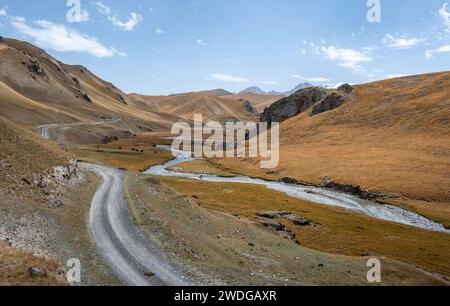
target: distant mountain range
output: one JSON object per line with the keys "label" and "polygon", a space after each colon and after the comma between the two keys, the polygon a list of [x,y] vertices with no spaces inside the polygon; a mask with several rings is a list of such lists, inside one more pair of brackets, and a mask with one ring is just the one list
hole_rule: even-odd
{"label": "distant mountain range", "polygon": [[[315,86],[307,82],[303,82],[305,83],[301,83],[291,90],[286,92],[271,91],[267,92],[266,92],[260,88],[261,87],[255,86],[249,87],[238,93],[240,94],[253,94],[260,95],[281,96],[289,96],[293,94],[302,89],[309,88],[307,87],[311,87]],[[320,87],[328,89],[336,89],[340,86],[344,84],[345,83],[340,82],[338,83],[334,83],[326,84],[318,86],[316,87]]]}
{"label": "distant mountain range", "polygon": [[282,92],[272,91],[266,92],[260,88],[256,86],[253,86],[245,89],[238,93],[243,94],[255,94],[262,95],[283,96],[289,96],[298,91],[299,90],[313,86],[312,84],[305,82],[306,83],[301,83],[291,90],[286,92]]}

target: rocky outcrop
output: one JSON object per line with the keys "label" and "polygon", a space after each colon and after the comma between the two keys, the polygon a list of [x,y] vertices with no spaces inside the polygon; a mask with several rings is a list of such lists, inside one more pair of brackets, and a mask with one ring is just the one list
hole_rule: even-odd
{"label": "rocky outcrop", "polygon": [[37,75],[43,77],[47,77],[46,71],[44,69],[40,64],[38,60],[34,58],[31,58],[29,63],[28,66],[29,71],[34,75]]}
{"label": "rocky outcrop", "polygon": [[348,84],[344,84],[334,91],[328,89],[316,87],[311,87],[300,90],[288,97],[282,99],[276,102],[264,110],[260,117],[260,122],[266,122],[270,125],[274,122],[281,122],[305,112],[311,108],[313,108],[311,116],[317,115],[337,108],[343,105],[350,97],[354,90],[353,87]]}
{"label": "rocky outcrop", "polygon": [[[290,221],[295,225],[300,226],[308,226],[313,224],[308,220],[300,216],[290,213],[292,212],[286,211],[281,211],[277,210],[279,211],[266,211],[258,212],[256,215],[263,218],[270,219],[282,219]],[[277,222],[265,220],[259,220],[258,222],[263,225],[270,227],[272,227],[278,230],[283,230],[284,226],[280,227]]]}
{"label": "rocky outcrop", "polygon": [[53,168],[52,171],[36,176],[33,180],[34,185],[40,188],[45,188],[50,187],[55,188],[51,185],[60,185],[58,186],[66,185],[70,181],[78,176],[78,165],[76,160],[71,160],[68,165],[64,166],[58,166]]}
{"label": "rocky outcrop", "polygon": [[245,110],[251,113],[255,114],[259,113],[258,112],[253,106],[250,101],[245,101],[244,106]]}
{"label": "rocky outcrop", "polygon": [[282,122],[299,114],[304,112],[312,106],[321,101],[328,95],[327,91],[324,89],[316,87],[312,87],[301,90],[290,96],[282,99],[276,102],[269,107],[265,109],[263,113],[260,118],[260,122],[267,122],[269,125],[273,122]]}
{"label": "rocky outcrop", "polygon": [[353,93],[354,89],[350,84],[344,84],[337,88],[338,91],[343,93],[349,95]]}
{"label": "rocky outcrop", "polygon": [[79,89],[81,89],[81,84],[78,78],[74,77],[73,76],[73,80],[75,84],[75,86]]}
{"label": "rocky outcrop", "polygon": [[323,100],[314,106],[312,111],[311,116],[313,116],[329,111],[336,109],[344,104],[347,99],[345,96],[337,93],[332,93],[329,95]]}

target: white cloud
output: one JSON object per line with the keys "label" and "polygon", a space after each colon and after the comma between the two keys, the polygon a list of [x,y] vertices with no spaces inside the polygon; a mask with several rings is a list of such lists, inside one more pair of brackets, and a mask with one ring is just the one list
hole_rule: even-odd
{"label": "white cloud", "polygon": [[162,30],[163,29],[157,28],[156,31],[157,34],[160,35],[164,34],[166,32]]}
{"label": "white cloud", "polygon": [[361,71],[362,69],[361,63],[370,62],[374,60],[364,53],[351,49],[345,49],[337,48],[333,46],[327,47],[320,47],[320,53],[324,55],[326,59],[333,61],[339,61],[338,65],[344,68],[350,69],[356,71]]}
{"label": "white cloud", "polygon": [[226,82],[235,82],[242,83],[249,82],[249,80],[245,78],[234,76],[226,74],[210,74],[209,77],[210,78],[214,80],[216,80]]}
{"label": "white cloud", "polygon": [[197,39],[196,42],[198,44],[206,47],[209,45],[207,43],[200,39]]}
{"label": "white cloud", "polygon": [[431,50],[427,50],[425,51],[425,55],[426,59],[432,59],[436,53],[446,53],[450,52],[450,45],[445,45],[435,49]]}
{"label": "white cloud", "polygon": [[388,45],[389,47],[397,49],[406,49],[411,48],[424,42],[426,40],[419,38],[408,38],[396,37],[390,34],[387,34],[383,39],[383,43]]}
{"label": "white cloud", "polygon": [[136,26],[142,21],[143,21],[143,16],[134,12],[133,11],[127,21],[122,21],[118,18],[116,16],[112,15],[112,11],[110,7],[107,6],[101,2],[97,1],[99,2],[95,2],[98,11],[103,14],[107,16],[109,21],[115,26],[124,31],[133,31]]}
{"label": "white cloud", "polygon": [[13,21],[22,22],[20,23],[25,23],[26,21],[27,20],[23,17],[19,16],[12,16],[11,19]]}
{"label": "white cloud", "polygon": [[142,15],[132,12],[130,17],[126,22],[120,21],[117,17],[113,16],[109,16],[108,18],[112,23],[115,26],[119,28],[124,31],[133,31],[134,29],[143,19]]}
{"label": "white cloud", "polygon": [[450,32],[450,13],[448,9],[448,3],[444,3],[442,7],[439,11],[439,15],[440,15],[447,29],[445,30],[448,32]]}
{"label": "white cloud", "polygon": [[101,2],[96,2],[95,5],[97,6],[97,10],[101,13],[107,15],[111,15],[111,11],[110,7],[109,7],[105,5]]}
{"label": "white cloud", "polygon": [[318,83],[329,82],[330,80],[330,79],[323,77],[306,77],[299,75],[291,75],[292,78],[300,79],[309,82],[313,82]]}
{"label": "white cloud", "polygon": [[7,17],[8,16],[5,8],[1,8],[3,9],[0,9],[0,16],[2,16]]}
{"label": "white cloud", "polygon": [[12,26],[20,33],[34,39],[35,43],[41,47],[60,52],[81,52],[90,54],[97,57],[110,57],[116,54],[120,54],[113,48],[108,48],[99,43],[96,38],[80,33],[61,24],[57,24],[44,20],[35,21],[38,27],[33,27],[26,24],[24,18],[16,18],[11,21]]}

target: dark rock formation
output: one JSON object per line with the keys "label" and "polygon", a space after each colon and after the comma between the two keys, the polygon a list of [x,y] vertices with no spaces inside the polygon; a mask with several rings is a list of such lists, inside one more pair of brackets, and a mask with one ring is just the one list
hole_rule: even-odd
{"label": "dark rock formation", "polygon": [[42,77],[46,77],[47,75],[45,71],[41,66],[38,60],[33,58],[31,60],[30,58],[30,63],[28,64],[28,68],[31,73],[34,74],[38,75]]}
{"label": "dark rock formation", "polygon": [[78,78],[74,77],[73,76],[73,80],[75,84],[75,86],[79,89],[81,89],[81,84]]}
{"label": "dark rock formation", "polygon": [[291,221],[294,225],[301,226],[307,226],[311,224],[312,223],[308,220],[302,217],[296,215],[290,214],[289,215],[283,216],[283,220],[284,219]]}
{"label": "dark rock formation", "polygon": [[255,114],[259,113],[258,112],[253,106],[250,101],[245,101],[244,106],[245,109],[249,112]]}
{"label": "dark rock formation", "polygon": [[354,89],[350,84],[344,84],[342,85],[337,89],[338,91],[349,95],[353,93]]}
{"label": "dark rock formation", "polygon": [[78,95],[75,97],[80,98],[80,97],[90,103],[93,103],[92,100],[89,95],[85,93],[80,90],[78,90]]}
{"label": "dark rock formation", "polygon": [[319,103],[314,106],[312,111],[311,116],[313,116],[329,111],[333,110],[343,105],[346,101],[346,97],[337,93],[332,93],[329,95]]}
{"label": "dark rock formation", "polygon": [[260,122],[267,122],[269,125],[273,122],[282,122],[299,114],[304,112],[312,106],[317,103],[323,100],[328,94],[326,90],[321,88],[315,87],[311,87],[299,91],[292,95],[288,97],[282,99],[276,102],[269,107],[265,109],[263,113],[260,118]]}

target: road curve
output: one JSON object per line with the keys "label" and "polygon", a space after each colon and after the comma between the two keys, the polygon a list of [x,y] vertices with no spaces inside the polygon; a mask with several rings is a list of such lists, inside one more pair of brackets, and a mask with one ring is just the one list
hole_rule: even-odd
{"label": "road curve", "polygon": [[81,122],[62,124],[52,124],[42,125],[37,127],[41,132],[41,137],[45,138],[46,139],[51,140],[49,129],[66,128],[85,126],[90,126],[103,125],[116,123],[120,121],[122,119],[118,118],[112,118],[106,120],[95,122],[89,123],[85,122]]}
{"label": "road curve", "polygon": [[[102,183],[92,201],[89,224],[98,249],[100,253],[120,279],[126,284],[136,286],[159,285],[184,286],[189,284],[181,276],[161,259],[159,250],[153,248],[152,244],[144,234],[136,228],[131,219],[127,205],[122,190],[123,172],[109,167],[80,163],[81,168],[96,173],[102,177]],[[145,276],[146,271],[156,275],[151,277]]]}
{"label": "road curve", "polygon": [[[178,273],[162,260],[161,252],[153,247],[147,236],[135,226],[130,216],[128,206],[123,194],[123,181],[124,173],[120,170],[103,166],[85,163],[80,163],[79,167],[97,174],[103,179],[92,201],[89,219],[89,224],[94,241],[100,254],[109,265],[115,274],[126,284],[132,286],[157,286],[161,285],[178,286],[185,286],[190,284]],[[49,129],[65,127],[69,125],[50,124],[38,127],[41,131],[41,136],[46,139],[50,139]],[[113,121],[94,123],[77,123],[69,126],[94,125],[108,123]]]}

